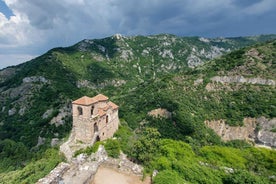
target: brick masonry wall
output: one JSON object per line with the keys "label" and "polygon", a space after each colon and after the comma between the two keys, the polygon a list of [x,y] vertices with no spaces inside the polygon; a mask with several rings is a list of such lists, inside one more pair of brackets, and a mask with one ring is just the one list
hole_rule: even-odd
{"label": "brick masonry wall", "polygon": [[[105,140],[112,137],[113,135],[117,130],[119,125],[118,110],[118,109],[113,110],[109,109],[104,116],[100,117],[101,116],[97,116],[98,110],[100,108],[101,108],[105,107],[107,102],[99,102],[97,103],[89,106],[73,104],[72,110],[73,116],[73,128],[75,132],[75,139],[76,141],[80,141],[85,143],[89,143],[93,140],[95,132],[94,128],[95,123],[96,124],[98,128],[98,133],[100,140]],[[78,108],[82,108],[82,115],[79,114],[79,112]],[[93,115],[93,117],[91,113],[92,106],[94,106]],[[108,124],[106,121],[106,116],[108,116]]]}

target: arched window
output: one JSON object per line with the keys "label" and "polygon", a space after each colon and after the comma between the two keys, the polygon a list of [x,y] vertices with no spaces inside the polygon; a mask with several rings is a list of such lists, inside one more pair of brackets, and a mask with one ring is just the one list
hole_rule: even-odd
{"label": "arched window", "polygon": [[96,142],[100,141],[100,137],[98,135],[96,138]]}
{"label": "arched window", "polygon": [[106,117],[106,123],[108,123],[108,114]]}
{"label": "arched window", "polygon": [[94,104],[91,108],[91,117],[93,115],[94,109]]}
{"label": "arched window", "polygon": [[77,110],[78,108],[78,115],[83,115],[83,111],[82,107],[78,106]]}
{"label": "arched window", "polygon": [[94,133],[98,132],[98,127],[97,123],[94,123]]}

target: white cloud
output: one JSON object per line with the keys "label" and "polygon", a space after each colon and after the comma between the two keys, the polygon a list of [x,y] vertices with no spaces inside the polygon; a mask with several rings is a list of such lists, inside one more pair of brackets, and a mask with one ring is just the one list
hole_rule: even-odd
{"label": "white cloud", "polygon": [[20,46],[24,46],[28,45],[32,43],[30,37],[32,34],[32,28],[28,25],[29,23],[28,18],[20,14],[13,16],[11,16],[8,20],[1,12],[0,14],[0,48],[14,48]]}

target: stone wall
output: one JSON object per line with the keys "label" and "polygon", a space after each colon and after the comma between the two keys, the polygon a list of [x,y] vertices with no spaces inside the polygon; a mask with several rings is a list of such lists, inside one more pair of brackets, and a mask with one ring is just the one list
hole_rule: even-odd
{"label": "stone wall", "polygon": [[[119,159],[109,158],[103,146],[100,144],[98,151],[88,156],[84,154],[81,154],[77,157],[72,159],[70,163],[61,163],[46,176],[38,181],[37,184],[76,184],[74,183],[81,184],[91,184],[98,169],[101,164],[111,167],[121,172],[138,175],[139,176],[143,176],[143,167],[132,162],[127,159],[126,155],[121,154]],[[116,183],[116,181],[113,182]]]}
{"label": "stone wall", "polygon": [[90,184],[92,181],[96,173],[99,166],[103,162],[107,159],[107,155],[105,150],[103,146],[100,146],[97,152],[88,157],[88,156],[82,154],[72,160],[69,164],[67,163],[61,163],[46,176],[38,181],[36,184],[76,184]]}
{"label": "stone wall", "polygon": [[[73,104],[73,128],[75,132],[75,139],[81,141],[85,143],[90,143],[94,137],[96,131],[101,141],[112,137],[113,135],[117,130],[119,125],[118,110],[119,109],[107,109],[104,115],[100,115],[100,109],[104,108],[108,105],[106,101],[104,102],[99,102],[92,105],[87,106],[83,105],[79,105]],[[79,114],[79,112],[78,108],[82,108],[82,115]],[[95,126],[97,126],[98,131],[94,130]],[[93,109],[93,111],[91,114],[91,109]],[[108,122],[105,121],[108,119]]]}
{"label": "stone wall", "polygon": [[112,112],[108,112],[108,115],[109,121],[107,124],[105,121],[105,117],[103,118],[99,124],[99,132],[100,140],[105,140],[112,137],[114,133],[118,130],[119,125],[118,110],[116,110]]}
{"label": "stone wall", "polygon": [[73,128],[75,132],[75,139],[85,143],[87,143],[91,142],[94,135],[94,123],[89,120],[91,119],[84,118],[80,116],[78,117],[73,117]]}

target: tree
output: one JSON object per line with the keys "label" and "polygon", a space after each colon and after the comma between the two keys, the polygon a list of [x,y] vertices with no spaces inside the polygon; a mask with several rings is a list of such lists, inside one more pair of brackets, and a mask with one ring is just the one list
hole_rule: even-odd
{"label": "tree", "polygon": [[134,143],[132,150],[131,156],[135,158],[138,161],[142,163],[147,164],[152,160],[159,149],[160,141],[160,136],[161,136],[157,129],[153,128],[145,128]]}
{"label": "tree", "polygon": [[166,170],[159,172],[155,178],[153,180],[153,184],[184,184],[185,182],[178,174],[176,171]]}
{"label": "tree", "polygon": [[105,144],[105,148],[107,152],[108,156],[115,158],[118,158],[120,154],[120,146],[118,141],[116,140],[108,139]]}
{"label": "tree", "polygon": [[252,174],[251,173],[244,170],[239,170],[234,173],[226,176],[223,180],[223,183],[226,184],[261,184],[268,183],[262,180],[258,177]]}

